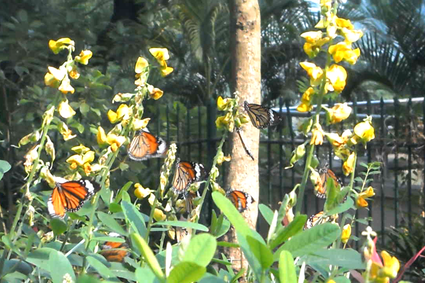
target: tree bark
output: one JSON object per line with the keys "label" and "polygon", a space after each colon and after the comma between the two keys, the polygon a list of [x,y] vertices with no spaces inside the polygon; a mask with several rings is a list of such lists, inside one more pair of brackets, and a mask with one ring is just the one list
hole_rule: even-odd
{"label": "tree bark", "polygon": [[[244,100],[257,104],[261,104],[261,25],[260,12],[258,0],[230,0],[230,35],[232,63],[231,76],[232,91],[237,93],[240,99],[240,109],[243,109],[243,104]],[[246,154],[239,137],[235,132],[231,137],[231,152],[232,160],[230,161],[228,173],[226,181],[226,187],[247,192],[253,197],[255,201],[243,214],[247,222],[251,228],[255,229],[258,215],[259,183],[258,158],[259,148],[259,130],[254,127],[250,122],[242,127],[242,133],[246,145],[251,151],[255,159],[254,161]],[[239,270],[247,267],[247,263],[240,250],[232,248],[225,251],[228,257],[232,260],[234,269]],[[233,227],[227,235],[228,242],[237,242],[236,235]]]}

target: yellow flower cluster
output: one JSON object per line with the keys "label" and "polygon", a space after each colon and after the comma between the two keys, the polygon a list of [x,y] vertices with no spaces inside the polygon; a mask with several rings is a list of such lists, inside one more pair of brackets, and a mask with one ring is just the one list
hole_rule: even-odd
{"label": "yellow flower cluster", "polygon": [[220,95],[217,99],[217,106],[218,110],[227,112],[226,114],[217,118],[215,123],[218,129],[226,129],[232,133],[235,127],[239,128],[243,124],[248,123],[248,118],[245,114],[239,113],[238,101],[238,97],[234,98],[229,98],[223,99]]}
{"label": "yellow flower cluster", "polygon": [[88,175],[92,172],[97,171],[101,169],[100,165],[91,163],[94,161],[95,156],[95,152],[91,150],[87,147],[81,144],[77,146],[70,148],[77,153],[73,155],[66,160],[66,162],[70,164],[70,169],[75,170],[79,168],[83,169],[86,175]]}

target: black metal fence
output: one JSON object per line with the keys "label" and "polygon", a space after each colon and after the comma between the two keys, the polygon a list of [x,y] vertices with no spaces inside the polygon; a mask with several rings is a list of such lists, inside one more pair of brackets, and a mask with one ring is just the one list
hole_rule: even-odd
{"label": "black metal fence", "polygon": [[[373,117],[373,123],[375,130],[375,139],[368,143],[367,148],[360,150],[358,161],[366,163],[377,161],[382,162],[381,175],[376,175],[372,184],[376,193],[368,208],[359,210],[357,217],[366,219],[356,224],[356,235],[363,229],[362,224],[372,225],[376,231],[384,231],[384,227],[395,226],[393,227],[405,226],[411,228],[414,222],[420,220],[425,222],[424,214],[425,208],[424,192],[425,128],[425,103],[423,98],[408,99],[352,102],[353,113],[350,118],[334,127],[325,127],[326,132],[341,132],[346,129],[351,129],[368,115]],[[303,162],[290,169],[286,170],[293,151],[297,146],[305,142],[306,138],[297,130],[309,113],[300,113],[281,99],[273,109],[281,114],[284,121],[275,128],[265,129],[260,132],[260,153],[259,157],[260,179],[260,203],[266,204],[274,209],[278,207],[278,201],[298,183],[300,183],[303,169]],[[189,109],[177,102],[172,105],[162,105],[150,110],[156,125],[149,130],[165,138],[168,142],[173,141],[177,143],[179,150],[178,154],[181,159],[201,162],[209,167],[215,154],[216,144],[220,138],[220,133],[216,131],[215,120],[217,115],[215,101],[210,101],[207,105]],[[331,145],[326,142],[316,150],[321,164],[328,163],[333,171],[346,182],[341,170],[342,162],[333,155]],[[304,213],[311,215],[323,209],[323,201],[315,197],[312,185],[308,184],[304,201]],[[260,231],[266,229],[265,223],[260,216],[259,227]],[[222,167],[220,177],[224,176],[226,167]],[[157,163],[157,171],[160,166],[160,161],[149,161]],[[358,172],[363,169],[359,165]]]}

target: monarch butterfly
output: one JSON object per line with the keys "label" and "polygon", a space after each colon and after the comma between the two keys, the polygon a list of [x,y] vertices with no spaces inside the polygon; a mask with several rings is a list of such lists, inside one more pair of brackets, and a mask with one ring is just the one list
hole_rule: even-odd
{"label": "monarch butterfly", "polygon": [[148,131],[142,130],[134,136],[128,148],[128,154],[131,159],[136,161],[140,161],[152,158],[162,157],[166,150],[166,143],[162,138],[156,137]]}
{"label": "monarch butterfly", "polygon": [[192,183],[199,181],[202,177],[206,175],[204,166],[202,164],[193,162],[181,161],[178,158],[176,168],[173,179],[172,183],[172,187],[175,193],[178,194],[185,192]]}
{"label": "monarch butterfly", "polygon": [[251,195],[245,192],[237,190],[231,190],[226,193],[227,198],[228,197],[238,210],[239,212],[243,212],[245,210],[254,202],[255,202]]}
{"label": "monarch butterfly", "polygon": [[330,169],[328,164],[327,163],[324,167],[319,169],[318,172],[320,175],[320,182],[316,184],[314,189],[315,193],[318,198],[326,198],[326,193],[327,189],[326,186],[328,178],[330,178],[333,180],[336,187],[341,187],[343,184],[341,180],[336,176],[334,172]]}
{"label": "monarch butterfly", "polygon": [[278,113],[274,111],[269,108],[256,104],[251,104],[246,101],[244,101],[244,108],[248,115],[252,123],[256,128],[261,129],[274,125],[278,123],[282,120],[282,118]]}
{"label": "monarch butterfly", "polygon": [[57,183],[47,204],[49,213],[52,217],[57,217],[64,218],[65,212],[69,211],[74,212],[80,209],[84,202],[92,196],[96,192],[101,188],[98,183],[92,182],[88,180],[70,181],[63,179],[65,182]]}
{"label": "monarch butterfly", "polygon": [[338,215],[325,216],[325,215],[324,211],[320,211],[320,212],[309,217],[304,227],[304,229],[309,229],[313,227],[314,226],[325,223],[325,222],[336,221],[338,217]]}
{"label": "monarch butterfly", "polygon": [[[121,262],[125,259],[124,258],[128,253],[126,249],[127,247],[126,243],[122,242],[106,241],[102,246],[101,255],[110,262]],[[109,236],[113,237],[117,237],[120,235],[116,233],[111,232],[113,233],[109,233]]]}

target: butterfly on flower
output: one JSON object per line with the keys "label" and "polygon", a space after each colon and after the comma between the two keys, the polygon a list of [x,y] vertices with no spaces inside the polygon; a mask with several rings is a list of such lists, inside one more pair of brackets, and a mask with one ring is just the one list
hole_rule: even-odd
{"label": "butterfly on flower", "polygon": [[100,185],[95,182],[92,182],[88,180],[71,181],[61,178],[57,178],[56,186],[53,190],[52,194],[47,203],[49,214],[53,217],[58,217],[63,218],[66,212],[75,212],[79,210],[85,202],[87,200],[95,193],[100,190]]}
{"label": "butterfly on flower", "polygon": [[335,187],[341,188],[339,187],[343,186],[343,182],[336,176],[334,172],[330,169],[328,164],[326,164],[326,165],[318,170],[318,172],[320,176],[320,180],[316,183],[314,188],[315,192],[315,195],[319,198],[326,198],[327,188],[327,184],[329,177],[333,180]]}
{"label": "butterfly on flower", "polygon": [[261,106],[262,105],[248,103],[247,101],[244,101],[244,108],[246,112],[247,112],[252,124],[257,128],[260,129],[275,125],[282,121],[282,117],[276,112],[267,107]]}
{"label": "butterfly on flower", "polygon": [[226,194],[227,198],[231,201],[238,210],[239,212],[243,212],[244,211],[255,201],[252,197],[252,196],[245,192],[238,190],[229,190]]}
{"label": "butterfly on flower", "polygon": [[176,167],[172,183],[172,188],[176,194],[186,193],[188,188],[192,183],[197,182],[206,176],[206,172],[204,166],[200,163],[184,161],[180,161],[180,159],[177,159]]}
{"label": "butterfly on flower", "polygon": [[147,130],[142,130],[137,133],[132,140],[128,148],[128,154],[131,159],[136,161],[140,161],[145,160],[151,158],[156,158],[164,156],[165,152],[166,152],[167,148],[165,141],[160,137],[156,137],[152,134]]}

